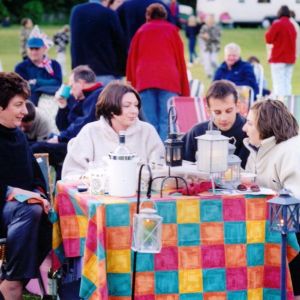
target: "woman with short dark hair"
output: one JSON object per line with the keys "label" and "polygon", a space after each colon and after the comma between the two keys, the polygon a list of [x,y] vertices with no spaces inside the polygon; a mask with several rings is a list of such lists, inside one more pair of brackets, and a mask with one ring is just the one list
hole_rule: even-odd
{"label": "woman with short dark hair", "polygon": [[[0,300],[5,299],[22,300],[22,294],[23,286],[29,279],[37,277],[38,268],[43,259],[51,247],[51,227],[46,216],[50,207],[49,203],[46,197],[46,191],[44,178],[38,165],[30,150],[25,136],[18,127],[20,126],[22,119],[27,112],[25,103],[29,95],[29,88],[27,82],[15,73],[8,73],[0,72],[0,147],[0,237],[6,237],[7,241],[7,247],[6,262],[2,264],[0,275]],[[34,200],[36,204],[29,204],[30,200]]]}
{"label": "woman with short dark hair", "polygon": [[164,149],[163,144],[153,126],[138,119],[139,112],[141,105],[140,96],[134,88],[127,84],[120,81],[113,81],[106,86],[100,94],[96,106],[96,113],[99,120],[85,125],[76,137],[69,142],[67,155],[63,165],[62,176],[63,179],[77,179],[84,175],[88,169],[89,162],[94,161],[102,161],[103,157],[114,151],[118,145],[119,141],[119,131],[125,131],[126,139],[126,145],[130,151],[136,153],[142,162],[148,162],[151,157],[158,154],[164,155]]}
{"label": "woman with short dark hair", "polygon": [[286,106],[280,100],[263,100],[255,103],[251,108],[247,117],[247,121],[243,128],[248,136],[243,142],[250,151],[250,155],[247,162],[246,170],[257,174],[257,184],[271,188],[277,191],[285,188],[294,193],[296,197],[300,197],[300,138],[298,134],[299,127],[297,122],[293,115],[289,112]]}
{"label": "woman with short dark hair", "polygon": [[[300,136],[298,135],[299,127],[297,121],[284,104],[278,100],[264,100],[256,102],[251,108],[248,115],[246,124],[242,127],[249,137],[243,141],[250,152],[246,167],[247,171],[257,174],[256,180],[259,185],[278,191],[282,189],[286,189],[292,193],[300,200]],[[290,268],[295,298],[295,300],[300,300],[300,257],[299,253],[290,264]],[[297,235],[298,243],[300,242],[300,235]]]}

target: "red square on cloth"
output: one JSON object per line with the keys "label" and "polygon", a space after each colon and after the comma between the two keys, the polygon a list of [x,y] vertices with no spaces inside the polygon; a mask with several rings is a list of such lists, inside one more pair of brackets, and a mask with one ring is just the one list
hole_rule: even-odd
{"label": "red square on cloth", "polygon": [[245,211],[245,201],[246,201],[244,197],[241,198],[240,196],[238,197],[232,196],[231,197],[227,196],[229,197],[224,197],[223,202],[223,215],[224,221],[244,221],[246,216]]}
{"label": "red square on cloth", "polygon": [[201,250],[202,256],[202,267],[205,268],[224,268],[225,266],[225,257],[224,246],[222,245],[217,245],[205,246],[203,245]]}
{"label": "red square on cloth", "polygon": [[165,247],[164,249],[163,247],[161,252],[155,255],[154,260],[154,268],[156,271],[163,270],[177,270],[178,268],[178,248],[176,247]]}
{"label": "red square on cloth", "polygon": [[227,290],[243,290],[247,289],[247,268],[245,267],[241,267],[239,268],[227,268],[226,271],[226,282]]}

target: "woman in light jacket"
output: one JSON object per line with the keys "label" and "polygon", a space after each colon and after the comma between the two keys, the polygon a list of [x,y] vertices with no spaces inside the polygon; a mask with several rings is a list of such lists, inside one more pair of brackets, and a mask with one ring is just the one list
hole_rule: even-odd
{"label": "woman in light jacket", "polygon": [[125,143],[130,151],[136,153],[141,161],[146,163],[155,156],[160,155],[164,155],[164,147],[162,142],[154,127],[150,124],[139,120],[138,117],[141,105],[140,97],[136,90],[131,86],[120,81],[113,81],[105,87],[99,96],[96,106],[96,113],[99,120],[85,125],[76,137],[69,142],[67,155],[63,165],[62,176],[63,179],[69,178],[76,179],[87,173],[89,162],[94,161],[101,161],[103,157],[114,151],[117,147],[119,143],[119,131],[125,131],[126,140]]}
{"label": "woman in light jacket", "polygon": [[[251,108],[247,117],[247,121],[243,128],[249,137],[244,140],[245,146],[251,151],[246,166],[246,170],[257,174],[257,183],[262,186],[277,190],[286,189],[300,200],[300,137],[298,134],[299,127],[297,121],[282,102],[277,100],[263,100],[255,103]],[[300,300],[300,256],[298,254],[289,265],[290,269],[294,292],[295,300]],[[300,235],[297,233],[298,243],[300,242]]]}

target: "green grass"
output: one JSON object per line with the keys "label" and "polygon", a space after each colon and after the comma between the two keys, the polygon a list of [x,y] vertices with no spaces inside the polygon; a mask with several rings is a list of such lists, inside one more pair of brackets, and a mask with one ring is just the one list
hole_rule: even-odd
{"label": "green grass", "polygon": [[[224,29],[222,32],[221,45],[223,50],[224,45],[230,42],[236,42],[242,47],[242,58],[246,59],[253,54],[259,58],[264,68],[269,89],[272,85],[269,66],[266,57],[266,49],[264,39],[264,29],[251,29],[239,28],[237,29]],[[12,71],[16,63],[20,61],[19,46],[19,32],[20,28],[17,26],[13,26],[9,28],[0,28],[0,60],[2,61],[3,69],[6,71]],[[191,68],[192,76],[201,80],[204,84],[206,89],[210,83],[209,79],[206,78],[202,65],[198,64]],[[293,93],[300,95],[300,58],[294,68],[293,81]],[[41,26],[41,29],[45,31],[49,36],[53,36],[56,31],[61,27],[59,26]],[[70,60],[69,49],[67,60],[68,69],[70,72]],[[55,51],[53,47],[49,52],[51,57],[55,57]],[[221,51],[219,57],[220,63],[223,59],[223,51]],[[186,48],[185,50],[186,60],[188,60],[188,53]],[[184,33],[182,34],[183,37],[185,41]]]}

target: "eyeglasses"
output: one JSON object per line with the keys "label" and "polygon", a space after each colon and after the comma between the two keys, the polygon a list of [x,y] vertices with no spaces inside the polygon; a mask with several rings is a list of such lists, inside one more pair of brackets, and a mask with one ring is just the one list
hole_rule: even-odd
{"label": "eyeglasses", "polygon": [[240,184],[237,186],[237,190],[242,191],[247,191],[249,188],[251,192],[259,192],[260,190],[259,186],[256,184],[252,184],[252,185],[248,187],[244,184]]}

